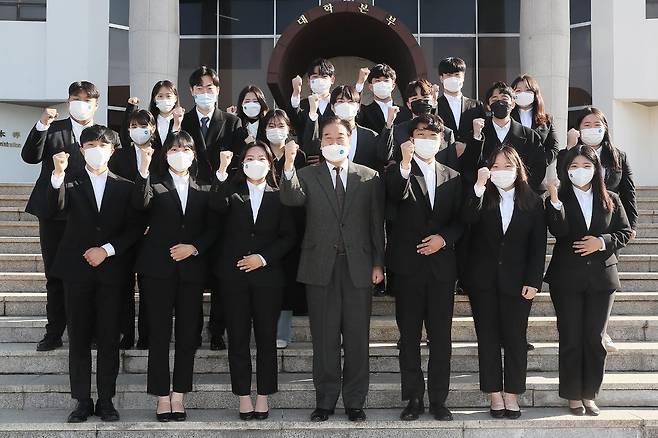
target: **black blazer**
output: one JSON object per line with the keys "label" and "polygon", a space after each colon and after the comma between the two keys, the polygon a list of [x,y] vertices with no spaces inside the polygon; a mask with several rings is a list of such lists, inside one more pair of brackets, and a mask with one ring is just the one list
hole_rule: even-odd
{"label": "black blazer", "polygon": [[238,129],[241,125],[240,119],[236,116],[228,113],[218,108],[215,109],[209,123],[209,127],[206,138],[203,137],[196,107],[194,107],[184,115],[181,125],[181,129],[189,133],[193,138],[197,153],[196,178],[200,183],[210,184],[214,177],[214,173],[219,167],[219,152],[225,150],[232,150],[236,159],[242,151],[244,140],[239,138]]}
{"label": "black blazer", "polygon": [[[278,191],[267,185],[258,213],[257,219],[254,224],[248,186],[245,181],[220,182],[216,179],[211,189],[210,206],[224,216],[223,223],[222,243],[219,256],[213,263],[214,274],[231,284],[247,282],[253,286],[281,287],[285,285],[286,280],[283,267],[284,258],[294,246],[296,241],[295,225],[289,208],[281,204]],[[267,261],[265,266],[249,273],[242,272],[236,265],[244,255],[259,254]]]}
{"label": "black blazer", "polygon": [[[123,282],[132,268],[131,263],[130,250],[137,241],[143,232],[136,212],[131,206],[131,198],[133,190],[133,183],[109,172],[103,196],[100,212],[97,207],[94,191],[88,174],[83,171],[76,175],[67,174],[65,180],[60,189],[54,189],[50,183],[47,194],[48,206],[48,216],[53,216],[59,212],[64,212],[66,220],[66,227],[59,246],[52,270],[53,275],[70,282],[87,282],[98,281],[105,284],[119,284]],[[89,248],[101,246],[109,243],[115,248],[115,255],[109,257],[98,267],[92,268],[82,256]]]}
{"label": "black blazer", "polygon": [[[308,98],[305,98],[300,101],[300,105],[294,109],[291,105],[287,111],[293,127],[294,127],[295,131],[300,139],[304,138],[304,132],[306,128],[309,111],[309,105]],[[318,109],[319,117],[318,122],[322,122],[324,119],[335,115],[331,108],[331,104],[328,104],[324,113],[320,114]]]}
{"label": "black blazer", "polygon": [[[552,121],[545,124],[538,125],[533,117],[532,125],[531,128],[537,132],[541,138],[547,165],[550,165],[557,157],[559,149],[558,141],[556,135],[555,128]],[[518,122],[521,123],[518,107],[512,108],[511,117]]]}
{"label": "black blazer", "polygon": [[[402,177],[399,165],[392,165],[387,169],[386,180],[386,194],[388,201],[395,204],[397,215],[388,238],[386,253],[387,269],[397,274],[410,275],[431,269],[437,278],[442,278],[448,281],[454,281],[457,271],[454,247],[463,232],[463,226],[459,218],[462,202],[462,187],[459,173],[437,162],[435,163],[436,181],[434,208],[431,210],[426,183],[420,167],[412,159],[411,170],[408,180]],[[432,234],[439,234],[446,240],[446,246],[434,254],[427,256],[418,254],[416,246],[426,237]]]}
{"label": "black blazer", "polygon": [[[459,164],[459,160],[456,149],[454,133],[451,128],[444,126],[444,131],[440,151],[434,156],[438,162],[458,171],[460,170]],[[409,129],[412,121],[408,120],[394,125],[393,129],[394,145],[389,155],[390,159],[398,163],[402,160],[402,155],[400,145],[410,139]]]}
{"label": "black blazer", "polygon": [[[120,136],[122,147],[133,144],[129,133],[129,120],[132,113],[139,109],[139,106],[128,103],[124,112],[124,116],[121,127]],[[162,139],[157,128],[157,115],[153,114],[156,122],[156,128],[155,133],[152,139],[151,145],[155,153],[159,153],[166,139]],[[167,135],[168,135],[172,132],[173,124],[173,117],[169,123],[169,129]]]}
{"label": "black blazer", "polygon": [[[601,205],[594,200],[590,230],[588,230],[579,204],[571,184],[560,190],[559,198],[563,204],[561,210],[556,210],[548,198],[546,202],[546,219],[549,231],[557,238],[553,253],[544,281],[550,284],[551,293],[567,294],[581,292],[588,290],[611,293],[620,287],[617,265],[618,261],[617,252],[628,243],[632,232],[625,212],[617,194],[610,193],[616,207],[612,213],[605,211]],[[584,257],[575,253],[572,246],[575,241],[580,240],[587,235],[604,238],[606,246],[605,251],[599,251]]]}
{"label": "black blazer", "polygon": [[[130,181],[134,181],[139,173],[139,169],[137,167],[137,159],[135,149],[133,145],[129,143],[115,150],[108,164],[110,171]],[[155,149],[154,145],[151,145],[154,149],[152,160],[149,166],[149,171],[155,173],[159,172],[159,163],[163,160],[162,156],[162,149]]]}
{"label": "black blazer", "polygon": [[[386,116],[381,110],[377,102],[373,100],[370,104],[367,105],[361,104],[356,119],[356,123],[361,126],[372,130],[380,134],[386,125]],[[409,120],[411,115],[408,109],[404,107],[401,107],[399,112],[396,117],[396,122],[399,123]]]}
{"label": "black blazer", "polygon": [[[612,155],[604,148],[601,152],[601,163],[605,170],[605,175],[604,179],[607,190],[618,194],[627,216],[630,225],[632,229],[637,229],[638,219],[638,211],[635,186],[633,178],[633,174],[627,158],[626,153],[618,149],[620,168],[615,170],[612,161]],[[570,184],[566,169],[564,169],[564,158],[568,149],[561,149],[557,156],[557,167],[558,175],[563,184]]]}
{"label": "black blazer", "polygon": [[520,296],[523,286],[530,286],[541,290],[545,261],[547,235],[543,204],[539,197],[532,192],[534,205],[528,210],[522,210],[515,199],[514,210],[507,231],[503,234],[500,207],[488,209],[483,206],[487,198],[499,196],[498,189],[489,182],[482,198],[476,197],[473,186],[469,190],[462,211],[462,220],[471,226],[472,233],[469,240],[468,260],[463,281],[469,293],[499,293],[515,296]]}
{"label": "black blazer", "polygon": [[[85,164],[84,158],[80,151],[80,145],[75,141],[72,129],[71,118],[53,121],[47,131],[37,131],[35,125],[30,132],[21,151],[21,157],[27,164],[41,164],[41,170],[27,204],[25,211],[42,219],[49,215],[48,208],[47,194],[50,186],[50,180],[54,167],[52,156],[63,151],[70,154],[67,172],[71,176],[83,171]],[[63,219],[63,213],[55,216],[56,219]]]}
{"label": "black blazer", "polygon": [[504,144],[511,145],[519,154],[528,171],[529,185],[539,193],[541,184],[545,176],[547,166],[542,142],[539,134],[530,128],[525,127],[511,118],[509,132],[502,143],[498,138],[491,118],[487,118],[483,129],[481,140],[476,140],[471,136],[464,153],[460,158],[461,168],[465,181],[471,185],[475,183],[478,169],[486,165],[487,160],[493,152]]}
{"label": "black blazer", "polygon": [[462,95],[461,116],[459,126],[457,126],[455,119],[446,97],[443,93],[439,98],[437,104],[437,113],[442,119],[446,127],[450,128],[455,134],[455,140],[467,143],[472,136],[472,123],[475,118],[485,118],[485,111],[482,103],[478,100],[469,98]]}
{"label": "black blazer", "polygon": [[[191,282],[205,282],[207,271],[207,254],[218,236],[218,216],[209,207],[209,186],[201,186],[190,176],[186,209],[183,213],[179,197],[170,174],[167,171],[165,175],[143,178],[140,174],[136,178],[132,202],[135,209],[149,212],[149,229],[143,240],[137,259],[135,271],[140,274],[158,278],[171,278],[177,270],[181,280]],[[170,257],[170,248],[179,243],[191,244],[195,246],[199,254],[177,262]]]}

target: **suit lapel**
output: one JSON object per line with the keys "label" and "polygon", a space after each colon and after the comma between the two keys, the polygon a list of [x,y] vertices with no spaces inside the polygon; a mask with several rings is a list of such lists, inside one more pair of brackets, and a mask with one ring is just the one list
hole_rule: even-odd
{"label": "suit lapel", "polygon": [[412,159],[411,168],[411,174],[414,178],[421,191],[424,201],[424,203],[428,210],[431,210],[431,207],[426,182],[422,171],[416,162]]}
{"label": "suit lapel", "polygon": [[103,213],[107,206],[112,206],[113,204],[112,200],[113,200],[115,192],[115,185],[117,181],[117,176],[108,170],[107,179],[101,203],[99,214]]}
{"label": "suit lapel", "polygon": [[[434,195],[433,212],[437,207],[439,203],[438,201],[439,187],[448,180],[448,175],[444,166],[437,161],[436,160],[434,164],[435,168],[436,182]],[[428,199],[429,201],[429,196]]]}
{"label": "suit lapel", "polygon": [[[275,202],[275,198],[279,195],[268,185],[266,185],[265,189],[261,203],[256,220],[254,224],[255,226],[260,224],[264,217],[267,218],[267,213],[270,209],[270,206]],[[253,210],[249,209],[252,211],[252,218],[253,216]]]}
{"label": "suit lapel", "polygon": [[355,194],[358,190],[360,186],[360,177],[357,170],[355,165],[350,161],[348,165],[347,180],[347,184],[345,197],[342,214],[344,216],[349,209],[355,197]]}
{"label": "suit lapel", "polygon": [[[588,228],[585,220],[584,215],[577,198],[574,192],[575,188],[571,187],[571,190],[568,191],[569,195],[565,203],[568,203],[570,205],[570,209],[575,212],[574,217],[577,223],[575,224],[578,228],[579,232],[584,235],[588,234]],[[590,225],[591,228],[591,222]]]}
{"label": "suit lapel", "polygon": [[[332,175],[330,174],[329,169],[325,163],[320,163],[317,168],[316,176],[320,185],[324,191],[333,210],[336,217],[340,217],[335,189],[333,185],[332,179]],[[349,187],[349,180],[348,185]]]}
{"label": "suit lapel", "polygon": [[[250,194],[248,184],[245,179],[244,183],[239,186],[238,192],[244,204],[244,210],[248,217],[249,223],[254,224],[253,217],[253,210],[251,204]],[[261,205],[262,207],[262,202]]]}
{"label": "suit lapel", "polygon": [[216,108],[213,113],[210,123],[207,136],[205,140],[206,144],[206,148],[208,145],[212,145],[216,142],[214,141],[220,134],[223,129],[225,121],[222,111],[218,108]]}
{"label": "suit lapel", "polygon": [[605,231],[606,227],[607,218],[609,214],[608,212],[604,210],[602,205],[594,198],[592,208],[592,216],[590,226],[588,233],[590,235],[597,236],[601,235]]}
{"label": "suit lapel", "polygon": [[90,204],[92,211],[98,216],[99,210],[97,206],[94,192],[90,177],[84,168],[80,175],[81,187],[87,198]]}
{"label": "suit lapel", "polygon": [[370,117],[374,123],[375,126],[379,126],[381,124],[385,124],[385,118],[383,113],[380,108],[378,103],[374,101],[367,107],[369,109]]}
{"label": "suit lapel", "polygon": [[[171,197],[177,207],[177,211],[180,216],[184,216],[182,209],[182,205],[176,188],[173,182],[173,179],[168,170],[163,177],[162,184],[167,188],[169,196]],[[189,192],[188,194],[188,203],[189,201]]]}
{"label": "suit lapel", "polygon": [[[440,100],[442,100],[442,107],[446,109],[440,115],[444,120],[449,127],[457,127],[455,118],[449,103],[445,95],[441,95]],[[462,107],[463,109],[463,104]]]}

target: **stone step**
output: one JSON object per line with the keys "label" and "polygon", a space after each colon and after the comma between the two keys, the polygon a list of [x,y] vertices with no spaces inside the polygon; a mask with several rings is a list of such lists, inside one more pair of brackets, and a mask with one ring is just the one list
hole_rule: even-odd
{"label": "stone step", "polygon": [[[621,250],[621,253],[626,255],[630,254],[634,255],[649,254],[658,254],[658,238],[642,237],[644,238],[637,238],[631,241],[626,247]],[[549,237],[547,241],[548,244],[547,249],[547,253],[551,255],[555,241],[555,238]]]}
{"label": "stone step", "polygon": [[637,198],[637,201],[638,209],[645,210],[658,210],[658,197],[648,196],[645,196]]}
{"label": "stone step", "polygon": [[0,254],[41,254],[40,242],[38,237],[27,237],[12,236],[8,237],[0,237]]}
{"label": "stone step", "polygon": [[[16,409],[73,408],[74,402],[69,395],[69,375],[45,375],[11,374],[0,376],[0,398],[3,408]],[[596,401],[602,406],[627,407],[658,407],[658,373],[610,372],[605,375],[601,391]],[[237,398],[231,391],[229,374],[195,374],[194,378],[193,391],[187,395],[186,406],[191,409],[197,408],[214,409],[235,409]],[[315,397],[311,375],[300,373],[280,373],[278,377],[279,392],[270,397],[271,408],[298,409],[307,409],[315,406]],[[558,397],[558,377],[556,372],[539,373],[529,372],[527,379],[527,391],[518,399],[522,407],[564,407],[566,402]],[[452,373],[447,403],[449,407],[480,408],[489,407],[488,396],[479,391],[478,373]],[[146,374],[120,374],[117,380],[117,394],[113,401],[118,409],[149,409],[155,406],[154,397],[146,393]],[[369,390],[366,401],[366,408],[399,408],[407,404],[400,400],[400,378],[398,374],[388,373],[370,373]],[[339,400],[337,408],[341,408],[343,403]]]}
{"label": "stone step", "polygon": [[26,205],[29,198],[29,194],[0,194],[0,206],[5,207],[18,207],[25,208]]}
{"label": "stone step", "polygon": [[5,195],[27,195],[31,194],[32,190],[33,190],[34,184],[30,183],[0,183],[0,194]]}
{"label": "stone step", "polygon": [[[68,374],[68,350],[63,348],[48,352],[37,352],[35,343],[0,343],[0,355],[4,358],[0,363],[0,374]],[[652,372],[658,369],[658,342],[617,342],[619,351],[608,355],[606,362],[606,371],[643,372]],[[293,343],[287,349],[277,351],[278,369],[280,373],[312,373],[313,351],[310,343]],[[370,347],[370,371],[376,373],[399,373],[398,350],[395,343],[373,343]],[[534,343],[535,350],[528,353],[528,370],[539,372],[558,371],[558,343]],[[197,350],[195,362],[195,374],[218,374],[229,373],[227,351],[212,351],[206,348]],[[451,370],[456,373],[467,372],[478,373],[478,356],[477,343],[463,343],[455,342],[452,349]],[[120,353],[120,373],[131,374],[143,374],[147,372],[148,350],[127,350]],[[426,371],[429,348],[421,348],[422,367]],[[256,369],[256,350],[252,348],[252,368]],[[174,353],[173,344],[170,353],[170,363],[173,368]]]}
{"label": "stone step", "polygon": [[637,238],[654,238],[658,237],[658,224],[638,224],[637,233]]}
{"label": "stone step", "polygon": [[34,221],[0,221],[0,236],[7,237],[19,236],[24,237],[39,237],[39,229],[38,222]]}
{"label": "stone step", "polygon": [[648,209],[638,209],[638,222],[643,223],[658,223],[658,210]]}
{"label": "stone step", "polygon": [[[616,342],[658,342],[658,316],[650,315],[612,315],[608,327],[608,333]],[[1,316],[0,321],[0,343],[36,343],[43,337],[46,322],[46,318],[42,316]],[[529,342],[557,342],[558,336],[555,316],[532,316],[529,318],[528,337]],[[387,343],[396,342],[399,338],[399,333],[394,315],[372,316],[370,320],[370,341],[376,343],[383,342]],[[454,316],[452,324],[452,341],[457,342],[475,342],[476,338],[472,317],[466,316]],[[308,317],[293,317],[292,326],[292,339],[296,342],[310,342],[311,338]],[[208,332],[204,329],[203,334],[204,343],[208,341]]]}
{"label": "stone step", "polygon": [[37,221],[37,217],[25,212],[24,211],[24,207],[10,207],[2,206],[0,209],[0,221]]}

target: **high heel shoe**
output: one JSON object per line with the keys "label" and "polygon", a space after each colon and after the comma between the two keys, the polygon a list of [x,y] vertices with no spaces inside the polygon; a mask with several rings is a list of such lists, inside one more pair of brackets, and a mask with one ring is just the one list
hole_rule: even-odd
{"label": "high heel shoe", "polygon": [[269,409],[268,411],[262,412],[254,411],[253,416],[254,419],[257,420],[264,420],[268,418],[269,414]]}
{"label": "high heel shoe", "polygon": [[[182,400],[178,400],[174,401],[172,399],[172,409],[170,417],[172,421],[183,422],[181,421],[186,421],[187,417],[186,411],[184,407],[183,402]],[[180,404],[180,408],[179,409],[177,405],[177,409],[175,412],[173,407],[174,403],[179,404]]]}
{"label": "high heel shoe", "polygon": [[239,412],[239,418],[244,421],[248,421],[254,419],[255,415],[255,412],[253,411],[249,411],[251,412]]}
{"label": "high heel shoe", "polygon": [[600,412],[600,410],[596,404],[592,401],[591,400],[591,405],[589,406],[583,402],[585,413],[590,416],[599,416]]}
{"label": "high heel shoe", "polygon": [[[156,417],[159,422],[167,422],[171,421],[172,417],[171,408],[171,404],[169,401],[169,412],[165,412],[159,413],[156,407]],[[158,402],[158,408],[160,404]]]}

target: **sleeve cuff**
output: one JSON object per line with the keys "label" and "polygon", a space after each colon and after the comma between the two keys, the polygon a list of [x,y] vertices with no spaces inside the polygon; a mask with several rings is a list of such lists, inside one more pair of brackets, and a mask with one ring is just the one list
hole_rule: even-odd
{"label": "sleeve cuff", "polygon": [[358,81],[355,85],[355,90],[359,93],[361,93],[363,91],[364,87],[364,83],[358,83]]}
{"label": "sleeve cuff", "polygon": [[559,210],[561,210],[563,205],[561,201],[559,201],[555,203],[552,201],[550,202],[554,209]]}
{"label": "sleeve cuff", "polygon": [[140,176],[144,179],[147,179],[149,176],[150,172],[142,173],[141,171],[139,172]]}
{"label": "sleeve cuff", "polygon": [[48,130],[48,126],[44,125],[40,120],[38,120],[35,126],[35,129],[38,131],[44,131]]}
{"label": "sleeve cuff", "polygon": [[606,249],[606,243],[604,239],[604,238],[599,236],[598,238],[601,242],[602,246],[600,250],[598,251],[605,251]]}
{"label": "sleeve cuff", "polygon": [[216,176],[219,181],[222,182],[226,181],[228,177],[228,173],[224,172],[225,173],[221,173],[218,169],[216,172]]}
{"label": "sleeve cuff", "polygon": [[300,106],[301,98],[300,96],[294,97],[296,96],[291,96],[290,102],[292,107],[294,108],[298,108]]}
{"label": "sleeve cuff", "polygon": [[486,189],[486,186],[480,186],[476,184],[474,186],[474,192],[477,197],[480,198],[482,197]]}
{"label": "sleeve cuff", "polygon": [[108,256],[109,257],[113,256],[116,254],[115,249],[110,243],[105,243],[101,248],[105,250]]}
{"label": "sleeve cuff", "polygon": [[480,133],[480,135],[476,137],[475,135],[473,136],[474,140],[480,141],[482,140],[482,136]]}
{"label": "sleeve cuff", "polygon": [[65,178],[65,174],[63,174],[59,177],[55,177],[54,172],[51,176],[51,184],[54,189],[60,189],[63,182]]}
{"label": "sleeve cuff", "polygon": [[295,172],[294,168],[292,171],[285,171],[283,172],[286,179],[287,180],[291,180]]}
{"label": "sleeve cuff", "polygon": [[400,170],[401,176],[405,179],[409,179],[411,169],[411,165],[408,170],[407,168],[406,171],[400,164]]}
{"label": "sleeve cuff", "polygon": [[266,266],[267,264],[266,260],[259,254],[256,254],[260,259],[262,263],[263,266]]}
{"label": "sleeve cuff", "polygon": [[317,121],[319,117],[317,112],[313,113],[309,113],[308,118],[313,122]]}

